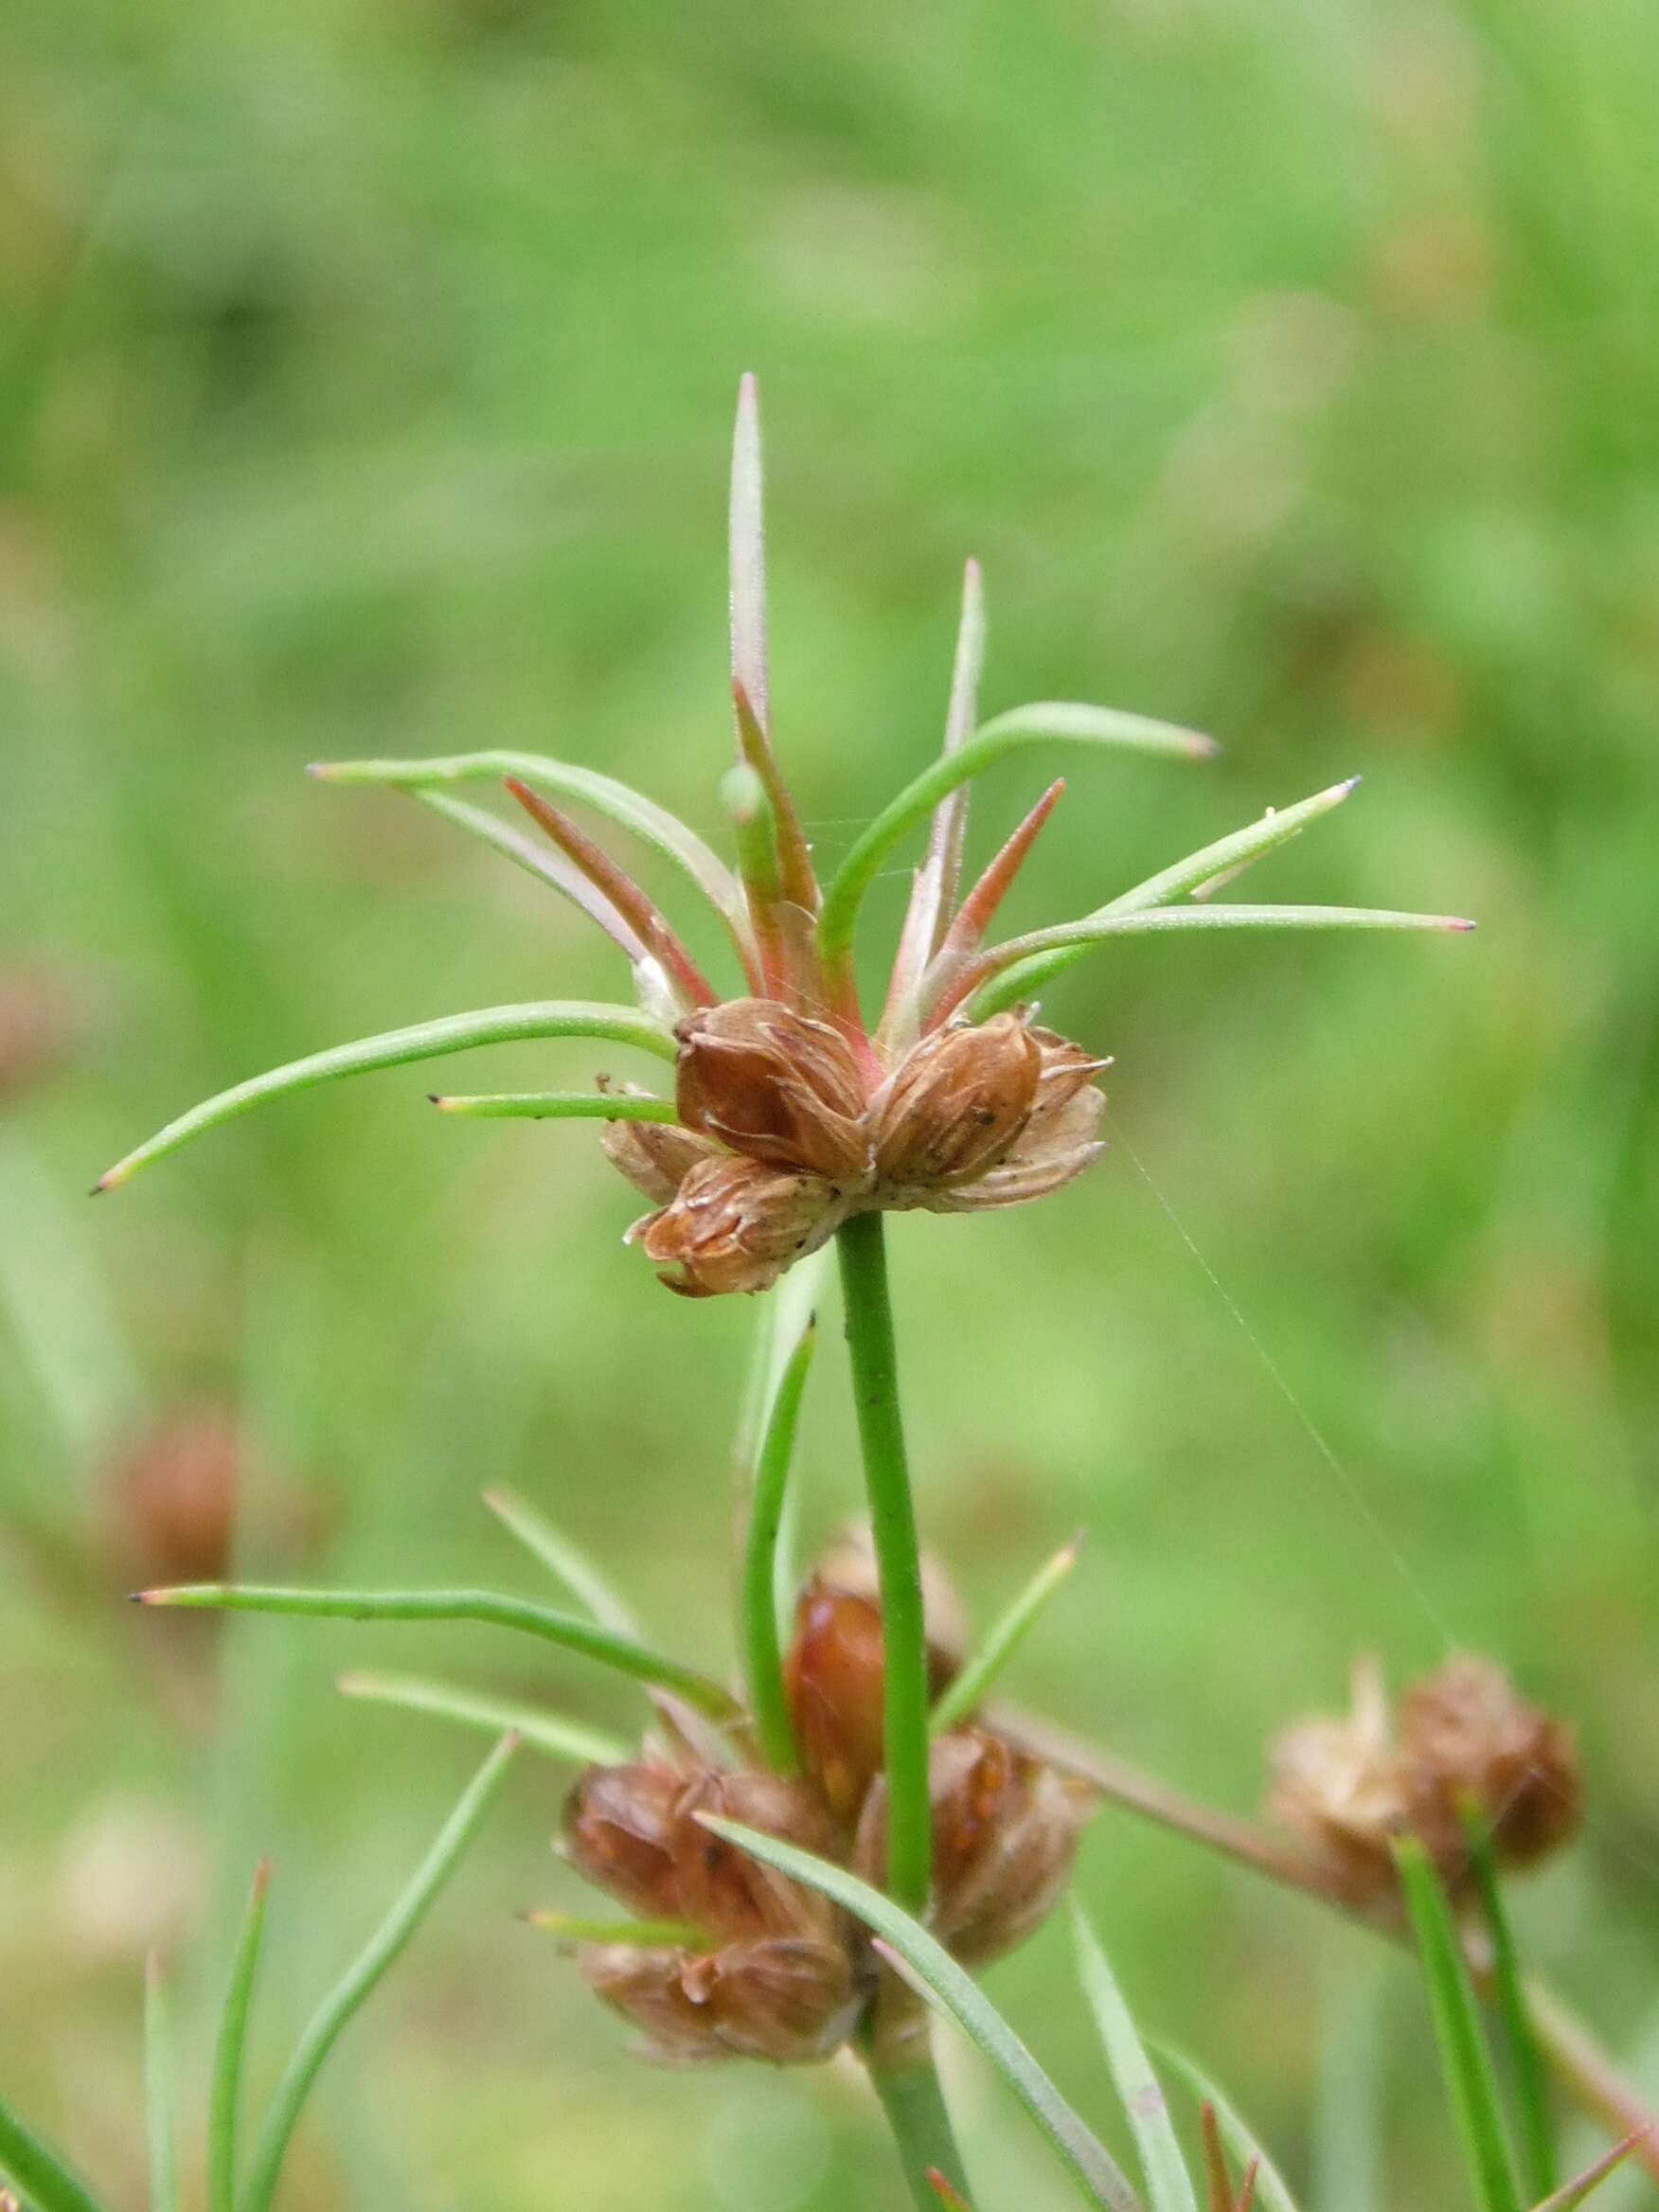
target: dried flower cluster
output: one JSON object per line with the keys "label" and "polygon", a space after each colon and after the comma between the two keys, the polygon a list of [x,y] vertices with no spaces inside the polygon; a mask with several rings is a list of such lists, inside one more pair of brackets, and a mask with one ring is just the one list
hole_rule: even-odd
{"label": "dried flower cluster", "polygon": [[1512,1867],[1530,1864],[1570,1839],[1579,1822],[1580,1778],[1572,1735],[1561,1722],[1522,1699],[1500,1666],[1480,1656],[1459,1655],[1406,1691],[1393,1719],[1376,1671],[1369,1664],[1357,1670],[1352,1710],[1347,1717],[1311,1717],[1287,1730],[1273,1749],[1272,1808],[1314,1847],[1328,1871],[1332,1890],[1351,1904],[1366,1905],[1392,1895],[1395,1885],[1392,1840],[1408,1832],[1421,1839],[1448,1883],[1460,1883],[1470,1870],[1466,1810],[1486,1826],[1500,1862]]}
{"label": "dried flower cluster", "polygon": [[1092,1079],[1105,1064],[1016,1011],[1005,1012],[977,1026],[953,1026],[919,1039],[889,1071],[878,1054],[860,1060],[837,1027],[771,999],[745,998],[708,1008],[677,1026],[676,1127],[628,1122],[612,1124],[603,1142],[609,1157],[659,1208],[630,1230],[673,1289],[691,1295],[764,1290],[857,1212],[882,1209],[958,1212],[1020,1204],[1056,1190],[1078,1175],[1101,1150],[1096,1132],[1104,1101]]}
{"label": "dried flower cluster", "polygon": [[[698,1942],[610,1942],[586,1946],[581,1962],[590,1987],[643,2031],[649,2055],[681,2062],[743,2056],[786,2065],[822,2060],[848,2039],[876,1986],[875,1964],[865,1935],[821,1897],[763,1867],[704,1827],[699,1814],[718,1814],[839,1862],[879,1884],[885,1862],[885,1793],[882,1757],[882,1627],[867,1551],[855,1541],[837,1547],[802,1592],[787,1672],[804,1771],[799,1778],[714,1768],[664,1751],[627,1766],[590,1769],[567,1803],[564,1850],[579,1871],[648,1922],[687,1922]],[[965,1726],[939,1737],[931,1753],[935,1933],[964,1963],[980,1964],[1022,1943],[1048,1914],[1066,1882],[1093,1795],[983,1726]],[[961,1649],[954,1599],[937,1576],[930,1578],[930,1649],[939,1688],[955,1674]]]}

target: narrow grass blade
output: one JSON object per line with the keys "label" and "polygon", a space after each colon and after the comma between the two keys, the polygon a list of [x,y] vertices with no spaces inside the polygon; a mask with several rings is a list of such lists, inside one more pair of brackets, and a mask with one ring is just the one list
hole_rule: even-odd
{"label": "narrow grass blade", "polygon": [[672,1036],[641,1012],[624,1006],[575,1001],[548,1001],[498,1007],[440,1018],[324,1050],[252,1078],[199,1104],[170,1123],[105,1173],[95,1186],[98,1192],[126,1183],[139,1169],[207,1131],[271,1098],[366,1072],[432,1059],[491,1044],[556,1037],[599,1038],[633,1045],[670,1061],[677,1052]]}
{"label": "narrow grass blade", "polygon": [[1406,1906],[1416,1936],[1448,2092],[1461,2136],[1471,2178],[1482,2212],[1521,2212],[1521,2203],[1509,2156],[1498,2087],[1452,1915],[1435,1867],[1419,1841],[1409,1837],[1396,1841],[1394,1851]]}
{"label": "narrow grass blade", "polygon": [[159,1954],[152,1953],[147,1962],[145,2017],[145,2072],[151,2212],[178,2212],[177,2111],[176,2056],[169,1997]]}
{"label": "narrow grass blade", "polygon": [[945,1732],[967,1719],[983,1702],[1049,1599],[1064,1582],[1076,1565],[1085,1537],[1080,1529],[1043,1565],[992,1626],[982,1644],[936,1703],[929,1723],[935,1735]]}
{"label": "narrow grass blade", "polygon": [[518,1492],[499,1487],[482,1493],[485,1506],[503,1525],[601,1625],[625,1637],[637,1638],[639,1632],[636,1617],[629,1605],[587,1554]]}
{"label": "narrow grass blade", "polygon": [[1197,2200],[1161,2087],[1104,1953],[1080,1907],[1072,1903],[1071,1920],[1079,1975],[1114,2079],[1135,2137],[1151,2212],[1198,2212]]}
{"label": "narrow grass blade", "polygon": [[769,727],[770,709],[763,516],[763,475],[758,385],[753,373],[740,378],[734,432],[728,515],[730,663],[734,683],[741,686],[762,728]]}
{"label": "narrow grass blade", "polygon": [[207,2150],[207,2212],[233,2212],[236,2195],[237,2151],[247,2030],[262,1949],[270,1874],[269,1862],[261,1862],[256,1870],[239,1934],[216,2043],[209,2093]]}
{"label": "narrow grass blade", "polygon": [[1190,758],[1206,757],[1215,750],[1212,741],[1192,732],[1111,710],[1057,703],[1013,710],[983,725],[965,744],[938,758],[899,794],[856,841],[826,892],[817,928],[820,955],[832,972],[847,969],[862,900],[896,845],[944,800],[988,768],[1031,746],[1057,740]]}
{"label": "narrow grass blade", "polygon": [[1641,2143],[1650,2131],[1642,2129],[1634,2131],[1599,2158],[1575,2179],[1557,2190],[1534,2208],[1534,2212],[1574,2212],[1604,2180],[1608,2178]]}
{"label": "narrow grass blade", "polygon": [[1008,2084],[1093,2202],[1115,2212],[1140,2212],[1135,2194],[1114,2161],[974,1982],[927,1930],[883,1894],[849,1872],[776,1838],[711,1815],[699,1814],[704,1826],[779,1872],[829,1897],[868,1926],[909,1971],[919,1990],[968,2035]]}
{"label": "narrow grass blade", "polygon": [[62,2160],[4,2102],[0,2100],[0,2174],[22,2193],[29,2212],[104,2212],[102,2207]]}
{"label": "narrow grass blade", "polygon": [[480,1591],[326,1591],[227,1585],[190,1585],[141,1593],[139,1602],[163,1607],[393,1622],[472,1621],[524,1632],[581,1654],[642,1683],[671,1691],[706,1717],[722,1721],[737,1717],[740,1709],[731,1695],[709,1678],[601,1625],[526,1601]]}
{"label": "narrow grass blade", "polygon": [[1028,933],[986,952],[965,969],[936,1011],[941,1015],[971,996],[972,1017],[981,1021],[1023,995],[1025,987],[1010,990],[1009,971],[1022,972],[1031,955],[1097,945],[1116,937],[1194,931],[1356,931],[1468,933],[1475,923],[1462,918],[1402,911],[1334,906],[1207,904],[1157,908],[1101,915]]}
{"label": "narrow grass blade", "polygon": [[756,1465],[742,1578],[742,1632],[751,1704],[760,1747],[768,1765],[785,1775],[795,1772],[798,1764],[794,1727],[784,1686],[776,1568],[800,1408],[816,1345],[815,1329],[809,1326],[796,1345],[771,1406]]}
{"label": "narrow grass blade", "polygon": [[1311,2133],[1310,2194],[1317,2204],[1340,2204],[1345,2212],[1384,2212],[1383,2079],[1380,1982],[1373,1963],[1358,1971],[1346,1956],[1329,1971],[1319,2008],[1318,2064]]}
{"label": "narrow grass blade", "polygon": [[599,773],[542,756],[496,748],[474,754],[414,759],[373,759],[314,764],[309,773],[332,784],[381,785],[414,791],[471,780],[499,781],[510,776],[589,807],[620,825],[681,870],[691,881],[727,924],[740,946],[747,943],[748,930],[741,887],[732,871],[696,833],[666,810],[621,782]]}
{"label": "narrow grass blade", "polygon": [[1256,2168],[1255,2197],[1264,2212],[1297,2212],[1297,2205],[1284,2178],[1232,2103],[1212,2080],[1191,2059],[1165,2043],[1154,2041],[1151,2047],[1184,2078],[1197,2098],[1213,2106],[1221,2132],[1230,2152],[1243,2167]]}
{"label": "narrow grass blade", "polygon": [[1492,1947],[1492,1987],[1509,2064],[1514,2098],[1523,2187],[1527,2198],[1548,2199],[1560,2182],[1547,2081],[1526,2005],[1519,1953],[1503,1896],[1488,1817],[1478,1805],[1471,1801],[1460,1809],[1482,1914]]}
{"label": "narrow grass blade", "polygon": [[647,957],[647,946],[609,898],[558,852],[549,851],[488,812],[436,789],[418,789],[407,794],[484,843],[558,891],[596,922],[633,963]]}
{"label": "narrow grass blade", "polygon": [[[909,1034],[917,1025],[919,990],[925,969],[939,947],[954,911],[960,879],[969,806],[969,788],[961,785],[942,798],[933,813],[924,861],[916,875],[894,964],[881,1030],[887,1044]],[[977,698],[985,648],[985,613],[980,563],[971,558],[965,565],[962,604],[942,750],[945,758],[957,753],[972,734],[977,717]]]}
{"label": "narrow grass blade", "polygon": [[587,1764],[619,1765],[634,1755],[624,1740],[542,1708],[473,1692],[426,1679],[356,1670],[340,1677],[335,1685],[341,1694],[355,1699],[387,1704],[454,1721],[496,1736],[512,1732],[529,1745],[559,1757]]}
{"label": "narrow grass blade", "polygon": [[622,1093],[513,1093],[487,1095],[430,1095],[430,1102],[441,1113],[471,1118],[586,1119],[639,1121],[674,1125],[680,1119],[674,1102],[661,1097]]}
{"label": "narrow grass blade", "polygon": [[596,1918],[552,1911],[531,1910],[519,1916],[526,1924],[551,1935],[565,1944],[595,1944],[663,1948],[705,1952],[714,1947],[716,1939],[693,1922],[672,1919]]}
{"label": "narrow grass blade", "polygon": [[409,1943],[473,1837],[517,1748],[510,1736],[497,1745],[461,1798],[427,1857],[375,1936],[314,2015],[279,2082],[259,2142],[241,2212],[268,2212],[293,2135],[314,2083],[342,2032]]}
{"label": "narrow grass blade", "polygon": [[[1236,876],[1347,800],[1362,780],[1357,776],[1282,810],[1270,810],[1262,818],[1184,858],[1095,910],[1089,919],[1161,906],[1185,896],[1198,896]],[[1073,947],[1032,956],[1004,979],[1011,993],[1007,1003],[1033,995],[1049,979],[1086,955],[1088,947]]]}

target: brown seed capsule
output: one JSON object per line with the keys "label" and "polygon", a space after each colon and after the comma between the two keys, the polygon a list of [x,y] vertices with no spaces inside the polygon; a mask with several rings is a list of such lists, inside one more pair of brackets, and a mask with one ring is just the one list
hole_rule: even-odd
{"label": "brown seed capsule", "polygon": [[564,1848],[572,1864],[589,1880],[644,1917],[661,1918],[685,1918],[677,1853],[676,1811],[687,1777],[672,1767],[643,1761],[612,1768],[595,1767],[583,1773],[566,1801],[563,1828]]}
{"label": "brown seed capsule", "polygon": [[1038,1029],[1029,1033],[1039,1049],[1041,1065],[1034,1102],[1022,1129],[998,1161],[975,1180],[942,1192],[928,1202],[936,1211],[967,1211],[1023,1204],[1047,1195],[1077,1177],[1105,1149],[1097,1133],[1106,1100],[1092,1079],[1106,1065],[1049,1030]]}
{"label": "brown seed capsule", "polygon": [[719,1155],[703,1159],[687,1173],[672,1203],[628,1232],[664,1272],[662,1278],[668,1286],[690,1297],[767,1290],[793,1264],[825,1243],[845,1218],[846,1208],[835,1186],[814,1174],[765,1167],[754,1160]]}
{"label": "brown seed capsule", "polygon": [[680,1026],[675,1094],[683,1126],[773,1168],[802,1169],[831,1181],[855,1182],[868,1173],[868,1143],[863,1121],[867,1094],[857,1061],[840,1031],[773,1000],[747,998],[718,1004],[687,1017]]}
{"label": "brown seed capsule", "polygon": [[[801,1757],[838,1820],[849,1824],[856,1819],[872,1777],[883,1765],[884,1723],[883,1636],[875,1564],[866,1530],[850,1533],[830,1549],[797,1600],[794,1636],[785,1659],[785,1686]],[[931,1693],[937,1697],[958,1671],[968,1640],[958,1602],[938,1570],[924,1561],[923,1582]]]}
{"label": "brown seed capsule", "polygon": [[863,2003],[846,1945],[793,1936],[735,1943],[710,1953],[615,1946],[591,1947],[582,1953],[583,1974],[598,1995],[645,2031],[648,2057],[681,2065],[743,2056],[781,2065],[815,2062],[830,2056],[849,2036]]}
{"label": "brown seed capsule", "polygon": [[929,1190],[970,1182],[1000,1162],[1026,1123],[1036,1100],[1042,1063],[1041,1050],[1020,1016],[1009,1011],[977,1026],[959,1026],[939,1030],[920,1040],[901,1062],[880,1099],[876,1115],[875,1157],[880,1183],[899,1190]]}
{"label": "brown seed capsule", "polygon": [[[966,1963],[983,1963],[1016,1947],[1034,1932],[1059,1900],[1071,1874],[1079,1836],[1094,1808],[1094,1793],[985,1729],[963,1729],[944,1736],[934,1744],[930,1759],[930,1790],[934,1822],[932,1929],[955,1957]],[[871,1789],[859,1828],[854,1863],[866,1879],[880,1882],[886,1849],[886,1792],[883,1778]]]}
{"label": "brown seed capsule", "polygon": [[1522,1698],[1502,1668],[1482,1657],[1461,1654],[1406,1692],[1400,1706],[1400,1751],[1425,1800],[1419,1822],[1433,1810],[1449,1831],[1460,1837],[1459,1803],[1471,1802],[1489,1822],[1498,1857],[1515,1865],[1529,1864],[1569,1841],[1580,1819],[1581,1776],[1570,1730]]}
{"label": "brown seed capsule", "polygon": [[1332,1893],[1353,1905],[1365,1905],[1393,1894],[1396,1883],[1391,1840],[1412,1826],[1409,1782],[1388,1739],[1386,1713],[1381,1704],[1359,1699],[1349,1719],[1311,1718],[1284,1730],[1272,1750],[1269,1807],[1312,1846],[1325,1867]]}
{"label": "brown seed capsule", "polygon": [[601,1140],[602,1151],[630,1182],[657,1206],[670,1204],[690,1169],[715,1154],[708,1141],[685,1129],[669,1124],[619,1120],[605,1123]]}

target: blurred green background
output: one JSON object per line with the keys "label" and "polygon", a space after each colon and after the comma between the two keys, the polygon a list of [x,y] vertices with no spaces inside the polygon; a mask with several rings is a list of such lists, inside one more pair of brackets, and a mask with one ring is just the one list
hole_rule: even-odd
{"label": "blurred green background", "polygon": [[[905,1218],[893,1237],[917,1472],[926,1526],[981,1616],[1078,1522],[1092,1548],[1018,1666],[1019,1692],[1194,1791],[1248,1809],[1275,1727],[1339,1698],[1357,1649],[1408,1678],[1455,1640],[1493,1650],[1581,1726],[1593,1818],[1582,1847],[1526,1892],[1525,1941],[1659,2088],[1658,1329],[1659,223],[1652,136],[1659,18],[1649,2],[1136,0],[622,8],[589,0],[241,0],[227,8],[66,0],[9,13],[0,39],[0,245],[9,270],[0,390],[0,726],[6,730],[0,1099],[0,2085],[132,2203],[139,2197],[137,1989],[149,1942],[188,1958],[202,2030],[253,1858],[278,1862],[259,2078],[423,1849],[478,1747],[331,1692],[348,1663],[465,1674],[619,1721],[624,1693],[483,1632],[135,1619],[117,1603],[162,1543],[210,1542],[232,1452],[241,1467],[241,1563],[268,1574],[537,1586],[476,1494],[514,1481],[615,1570],[662,1637],[725,1666],[733,1423],[753,1309],[671,1301],[618,1241],[634,1204],[580,1128],[440,1125],[419,1069],[279,1106],[89,1208],[90,1176],[195,1096],[317,1044],[473,1004],[619,991],[615,957],[556,900],[395,794],[322,790],[299,773],[315,757],[518,745],[620,773],[717,834],[724,703],[723,481],[737,374],[760,373],[769,441],[775,714],[814,838],[830,858],[938,742],[963,556],[985,562],[992,627],[984,704],[1093,697],[1216,730],[1217,765],[1080,760],[1013,920],[1067,916],[1262,810],[1364,771],[1360,798],[1252,879],[1252,895],[1441,907],[1481,918],[1473,939],[1180,940],[1104,952],[1053,990],[1059,1025],[1114,1054],[1111,1155],[1064,1200],[987,1222]],[[561,1776],[526,1757],[482,1846],[343,2055],[286,2189],[298,2207],[735,2212],[899,2205],[885,2151],[852,2075],[649,2074],[514,1908],[577,1897],[547,1853]],[[1138,2011],[1227,2080],[1295,2175],[1330,2157],[1318,2053],[1376,2025],[1384,2053],[1392,2203],[1462,2203],[1416,1985],[1312,1911],[1107,1812],[1086,1842],[1081,1882]],[[996,1997],[1092,2113],[1108,2102],[1057,1929],[990,1975]],[[810,1396],[801,1470],[811,1535],[857,1497],[842,1354],[831,1333]],[[982,2211],[1047,2212],[1041,2152],[1016,2131],[984,2149]],[[588,1079],[603,1056],[551,1046],[455,1063],[475,1088]],[[977,850],[1057,772],[1043,760],[981,787]],[[182,1464],[195,1488],[170,1534],[152,1500]],[[903,883],[881,884],[865,942],[890,939]]]}

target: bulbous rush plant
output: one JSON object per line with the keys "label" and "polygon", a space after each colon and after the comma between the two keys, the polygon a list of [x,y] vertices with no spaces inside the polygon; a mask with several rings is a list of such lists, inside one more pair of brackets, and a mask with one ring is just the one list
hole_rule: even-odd
{"label": "bulbous rush plant", "polygon": [[[598,1039],[653,1058],[671,1073],[671,1090],[607,1076],[595,1090],[449,1096],[435,1101],[450,1115],[598,1120],[606,1159],[651,1205],[626,1234],[670,1291],[694,1299],[767,1292],[744,1457],[752,1490],[737,1614],[741,1691],[653,1650],[610,1586],[521,1500],[489,1502],[580,1600],[570,1611],[479,1591],[333,1592],[207,1586],[145,1593],[150,1602],[385,1620],[474,1619],[525,1632],[625,1673],[651,1700],[642,1739],[616,1741],[559,1715],[408,1678],[349,1677],[345,1689],[524,1737],[584,1768],[564,1811],[562,1854],[618,1911],[610,1916],[531,1915],[579,1951],[585,1980],[660,2060],[816,2062],[850,2046],[870,2069],[918,2203],[960,2202],[965,2184],[929,2053],[924,1999],[951,2013],[1000,2065],[1091,2200],[1124,2211],[1134,2192],[966,1974],[1026,1938],[1064,1892],[1082,1826],[1103,1796],[1170,1818],[1168,1792],[1138,1804],[1118,1770],[987,1704],[1001,1668],[1077,1554],[1065,1546],[975,1647],[941,1573],[922,1559],[913,1512],[883,1238],[887,1212],[971,1215],[1059,1193],[1100,1155],[1105,1057],[1045,1026],[1035,994],[1071,962],[1122,937],[1229,928],[1458,931],[1470,924],[1434,914],[1228,903],[1211,894],[1348,796],[1351,781],[1266,814],[1068,921],[992,941],[996,913],[1064,789],[1054,782],[972,882],[965,868],[968,789],[988,769],[1043,744],[1195,762],[1215,751],[1205,737],[1138,714],[1051,702],[979,717],[984,631],[979,571],[969,563],[941,754],[871,819],[832,871],[820,873],[776,752],[767,663],[758,401],[747,379],[738,407],[730,508],[730,627],[736,758],[721,786],[733,860],[623,782],[565,761],[512,752],[319,766],[325,782],[392,787],[487,843],[586,912],[629,962],[630,1001],[546,1001],[451,1015],[330,1049],[241,1083],[174,1120],[100,1179],[104,1189],[258,1101],[353,1074],[518,1039]],[[820,1252],[837,1249],[868,1519],[819,1562],[780,1614],[785,1495],[814,1337]],[[638,840],[714,914],[727,961],[715,980],[653,899],[567,810],[575,807]],[[924,843],[881,992],[861,990],[853,947],[865,892],[912,832]],[[1427,1748],[1501,1725],[1472,1678],[1417,1697],[1406,1724],[1421,1755],[1403,1817],[1424,1821]],[[1329,1846],[1333,1820],[1302,1754],[1286,1753],[1279,1802]],[[473,781],[503,788],[540,836],[456,794]],[[1106,2021],[1105,1964],[1084,1944],[1085,1978]],[[1351,1862],[1331,1845],[1320,1882],[1333,1895]]]}

